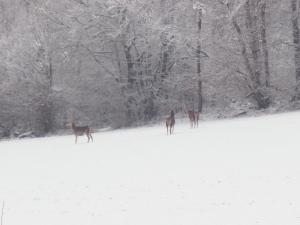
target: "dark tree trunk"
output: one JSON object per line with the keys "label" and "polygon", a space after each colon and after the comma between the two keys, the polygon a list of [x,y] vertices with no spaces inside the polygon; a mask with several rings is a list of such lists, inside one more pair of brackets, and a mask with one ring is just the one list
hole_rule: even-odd
{"label": "dark tree trunk", "polygon": [[292,20],[293,36],[293,40],[295,52],[294,59],[295,64],[296,82],[297,83],[296,88],[296,99],[300,99],[300,36],[298,16],[298,1],[296,0],[292,0],[291,4],[292,8]]}
{"label": "dark tree trunk", "polygon": [[166,29],[161,33],[160,38],[161,47],[159,55],[159,65],[155,79],[157,91],[157,96],[166,100],[169,98],[169,91],[166,86],[165,82],[169,77],[173,62],[174,62],[174,48],[175,50],[173,39],[174,41],[174,36],[172,32],[169,31],[169,27],[174,25],[174,18],[172,9],[174,5],[172,0],[160,0],[160,6],[161,11],[160,11],[162,22]]}
{"label": "dark tree trunk", "polygon": [[261,85],[260,80],[261,73],[260,56],[259,34],[258,24],[257,5],[257,0],[247,0],[245,4],[246,14],[246,26],[248,29],[250,40],[250,49],[252,57],[253,65],[253,69],[252,69],[254,73],[252,78],[254,86],[255,90],[256,89]]}
{"label": "dark tree trunk", "polygon": [[136,102],[135,95],[131,94],[136,91],[135,90],[136,80],[136,75],[134,66],[133,57],[131,53],[131,49],[132,45],[128,46],[124,45],[124,51],[126,60],[127,68],[127,86],[125,89],[126,103],[125,101],[126,109],[126,126],[129,126],[133,124],[137,118],[136,117]]}
{"label": "dark tree trunk", "polygon": [[[246,70],[247,70],[248,74],[252,77],[254,77],[254,75],[249,58],[247,52],[247,47],[245,42],[243,38],[241,29],[239,25],[235,19],[233,19],[232,22],[235,29],[238,35],[239,42],[241,46],[242,50],[242,55]],[[252,85],[251,83],[251,87],[252,89]]]}
{"label": "dark tree trunk", "polygon": [[134,86],[135,80],[136,76],[135,78],[134,64],[133,59],[131,52],[131,46],[126,46],[125,44],[124,49],[124,51],[126,60],[128,76],[127,80],[128,82],[128,88],[132,89]]}
{"label": "dark tree trunk", "polygon": [[266,87],[270,87],[270,76],[269,59],[269,55],[267,42],[266,27],[266,3],[264,2],[262,2],[260,7],[261,21],[261,33],[262,47],[264,59],[264,63],[265,81],[265,85]]}
{"label": "dark tree trunk", "polygon": [[199,9],[198,16],[197,27],[198,25],[197,34],[198,32],[197,49],[197,66],[198,84],[198,112],[202,112],[203,106],[202,88],[201,70],[201,56],[200,58],[201,52],[201,44],[200,39],[202,24],[202,11],[203,10]]}
{"label": "dark tree trunk", "polygon": [[165,79],[168,77],[168,72],[167,67],[169,60],[169,55],[167,50],[163,50],[162,55],[162,63],[161,76],[164,80]]}
{"label": "dark tree trunk", "polygon": [[52,100],[53,80],[53,67],[52,58],[50,57],[49,56],[46,74],[47,78],[47,88],[44,102],[42,106],[42,116],[44,131],[46,133],[53,131],[53,104]]}

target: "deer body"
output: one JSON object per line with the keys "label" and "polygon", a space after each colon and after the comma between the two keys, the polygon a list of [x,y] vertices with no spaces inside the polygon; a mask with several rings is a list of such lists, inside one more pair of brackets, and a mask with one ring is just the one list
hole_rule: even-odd
{"label": "deer body", "polygon": [[174,130],[175,120],[175,115],[173,110],[172,109],[171,114],[168,118],[167,116],[166,122],[167,134],[172,134]]}
{"label": "deer body", "polygon": [[197,111],[191,111],[191,110],[187,112],[191,125],[192,128],[197,126],[198,127],[199,116],[199,112]]}
{"label": "deer body", "polygon": [[88,126],[76,126],[74,122],[72,122],[71,125],[71,127],[73,131],[76,138],[75,139],[75,143],[77,143],[77,139],[79,135],[80,136],[86,135],[88,139],[88,143],[91,139],[93,142],[93,138],[91,134],[91,128]]}

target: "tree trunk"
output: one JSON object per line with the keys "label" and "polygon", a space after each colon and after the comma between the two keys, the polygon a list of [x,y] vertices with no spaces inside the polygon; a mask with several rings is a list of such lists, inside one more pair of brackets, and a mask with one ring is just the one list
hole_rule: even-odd
{"label": "tree trunk", "polygon": [[129,47],[125,45],[124,47],[124,51],[126,60],[128,76],[128,81],[127,79],[128,84],[128,88],[131,89],[134,87],[135,79],[136,78],[135,76],[134,65],[133,58],[130,51],[131,51],[131,46],[129,46]]}
{"label": "tree trunk", "polygon": [[200,39],[202,24],[202,9],[199,9],[198,16],[197,27],[198,25],[197,34],[198,34],[197,41],[197,66],[198,84],[198,112],[202,112],[203,106],[202,89],[201,71],[201,60],[200,56],[201,52],[201,44]]}
{"label": "tree trunk", "polygon": [[250,49],[252,57],[253,65],[253,71],[254,73],[252,77],[252,78],[255,90],[256,89],[261,85],[260,80],[261,73],[260,56],[260,50],[259,39],[258,33],[259,35],[258,26],[257,3],[257,0],[247,0],[245,4],[246,14],[246,27],[248,28],[250,40]]}
{"label": "tree trunk", "polygon": [[136,91],[135,90],[136,79],[136,75],[134,67],[133,57],[131,53],[131,49],[132,45],[128,46],[124,45],[124,51],[126,60],[127,68],[127,85],[125,93],[126,93],[126,103],[125,101],[126,109],[126,124],[124,125],[128,126],[132,125],[136,119],[136,102],[135,95],[131,94]]}
{"label": "tree trunk", "polygon": [[269,59],[269,55],[267,43],[266,28],[266,2],[262,2],[260,7],[261,21],[261,33],[262,47],[264,59],[264,63],[265,81],[265,85],[266,87],[270,87],[270,76]]}
{"label": "tree trunk", "polygon": [[293,36],[293,40],[295,52],[294,59],[295,66],[296,80],[296,96],[295,96],[297,100],[300,99],[300,35],[298,17],[298,11],[297,7],[298,5],[298,1],[296,0],[292,0],[292,20]]}
{"label": "tree trunk", "polygon": [[[240,43],[242,50],[242,54],[244,62],[245,67],[247,71],[250,76],[250,77],[254,77],[254,75],[249,58],[247,52],[247,47],[242,35],[242,32],[240,27],[236,20],[233,18],[232,22],[235,29],[238,34],[239,43]],[[252,87],[252,82],[251,84],[251,89]]]}
{"label": "tree trunk", "polygon": [[161,47],[159,55],[159,66],[157,72],[160,74],[155,75],[156,87],[158,91],[157,95],[166,100],[169,98],[169,91],[166,86],[165,82],[169,77],[170,73],[174,60],[174,48],[175,50],[174,41],[174,37],[173,30],[170,30],[170,27],[174,26],[174,17],[172,8],[175,6],[172,0],[160,0],[161,11],[160,12],[164,29],[160,35],[160,41]]}
{"label": "tree trunk", "polygon": [[43,124],[44,128],[43,128],[45,133],[49,133],[49,132],[53,131],[53,104],[52,100],[53,82],[53,66],[52,59],[50,56],[48,59],[47,72],[46,70],[47,82],[47,88],[46,93],[45,100],[42,106],[42,115]]}

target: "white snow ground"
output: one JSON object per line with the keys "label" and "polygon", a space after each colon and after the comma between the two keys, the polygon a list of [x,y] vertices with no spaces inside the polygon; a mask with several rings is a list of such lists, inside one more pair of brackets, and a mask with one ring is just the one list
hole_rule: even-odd
{"label": "white snow ground", "polygon": [[257,118],[201,123],[197,129],[190,129],[188,123],[177,124],[174,135],[167,136],[163,125],[133,129],[106,132],[94,134],[95,143],[86,145],[84,137],[79,138],[79,144],[75,145],[73,136],[56,137],[3,142],[0,143],[0,201],[5,200],[3,225],[149,225],[252,225],[256,224],[269,225],[300,225],[300,113],[287,114]]}

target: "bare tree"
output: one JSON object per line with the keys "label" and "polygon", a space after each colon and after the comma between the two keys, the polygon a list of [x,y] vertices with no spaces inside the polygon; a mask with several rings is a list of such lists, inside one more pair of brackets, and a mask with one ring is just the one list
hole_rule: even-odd
{"label": "bare tree", "polygon": [[[136,125],[161,118],[172,109],[180,112],[185,104],[189,108],[196,108],[203,113],[209,113],[216,117],[224,117],[240,114],[240,107],[245,113],[251,110],[282,106],[292,94],[290,90],[295,91],[295,76],[297,81],[296,94],[299,90],[300,65],[299,60],[300,54],[298,10],[299,6],[298,0],[292,0],[288,6],[279,0],[184,0],[135,1],[125,0],[97,1],[59,0],[45,1],[14,0],[14,5],[11,1],[5,0],[0,2],[1,18],[0,23],[0,93],[2,97],[0,101],[0,136],[14,136],[31,131],[39,135],[62,128],[70,113],[74,113],[77,120],[88,125],[117,127]],[[286,15],[288,11],[292,11],[292,19]],[[295,65],[296,76],[292,69],[290,65]]]}

